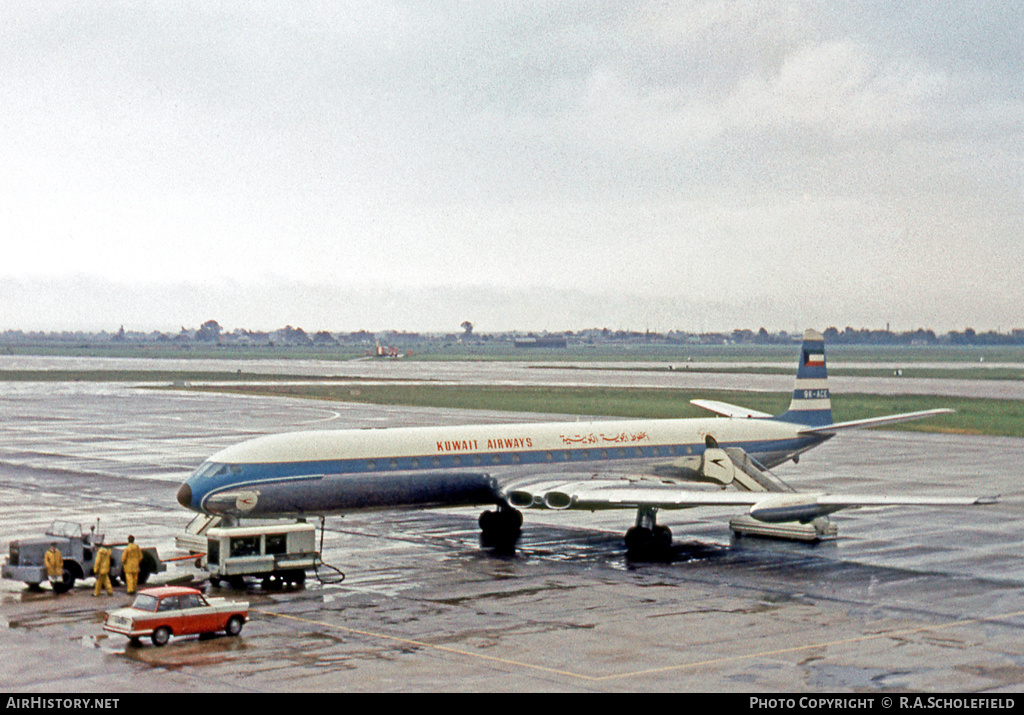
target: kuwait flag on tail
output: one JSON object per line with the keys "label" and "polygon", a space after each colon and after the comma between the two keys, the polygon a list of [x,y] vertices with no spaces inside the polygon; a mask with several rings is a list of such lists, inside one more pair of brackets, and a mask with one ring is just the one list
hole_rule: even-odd
{"label": "kuwait flag on tail", "polygon": [[825,358],[823,352],[807,352],[805,355],[805,365],[812,367],[824,367],[825,363]]}

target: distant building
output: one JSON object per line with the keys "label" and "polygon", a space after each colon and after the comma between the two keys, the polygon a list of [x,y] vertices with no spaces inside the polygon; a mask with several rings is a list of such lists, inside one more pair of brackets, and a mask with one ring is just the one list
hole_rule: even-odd
{"label": "distant building", "polygon": [[515,348],[567,348],[567,339],[563,336],[544,336],[540,337],[528,336],[527,337],[515,338],[513,343]]}

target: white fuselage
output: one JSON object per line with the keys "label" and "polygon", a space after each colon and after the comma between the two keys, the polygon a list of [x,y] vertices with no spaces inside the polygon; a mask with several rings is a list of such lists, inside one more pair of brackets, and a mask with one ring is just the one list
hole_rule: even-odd
{"label": "white fuselage", "polygon": [[217,452],[186,481],[177,495],[180,503],[197,511],[253,517],[332,514],[364,509],[492,504],[500,500],[494,475],[518,471],[594,471],[615,464],[638,468],[679,463],[702,455],[709,437],[724,447],[739,447],[770,468],[826,440],[823,436],[800,436],[800,425],[773,419],[702,418],[696,419],[625,420],[296,432],[256,438]]}

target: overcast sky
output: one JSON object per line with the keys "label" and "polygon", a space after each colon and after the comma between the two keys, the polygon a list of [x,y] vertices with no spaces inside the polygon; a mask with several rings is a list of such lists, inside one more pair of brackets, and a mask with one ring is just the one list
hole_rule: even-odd
{"label": "overcast sky", "polygon": [[0,328],[176,330],[216,318],[224,328],[453,331],[470,319],[479,331],[610,328],[704,330],[852,327],[1024,329],[1024,4],[1013,2],[619,2],[464,2],[90,2],[0,1]]}

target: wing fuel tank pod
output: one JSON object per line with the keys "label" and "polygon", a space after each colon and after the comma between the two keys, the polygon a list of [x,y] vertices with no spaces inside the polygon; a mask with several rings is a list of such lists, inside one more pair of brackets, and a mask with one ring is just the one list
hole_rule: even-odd
{"label": "wing fuel tank pod", "polygon": [[816,495],[804,495],[791,494],[783,496],[770,497],[751,507],[749,514],[736,516],[729,521],[730,529],[737,535],[746,535],[766,538],[813,542],[836,539],[838,531],[837,526],[829,519],[827,515],[839,510],[841,506],[820,504]]}
{"label": "wing fuel tank pod", "polygon": [[801,495],[771,497],[761,501],[752,507],[749,512],[750,516],[760,521],[770,523],[793,522],[808,523],[819,517],[825,516],[841,509],[842,505],[826,505],[820,504],[816,495]]}

